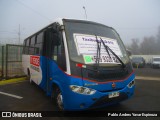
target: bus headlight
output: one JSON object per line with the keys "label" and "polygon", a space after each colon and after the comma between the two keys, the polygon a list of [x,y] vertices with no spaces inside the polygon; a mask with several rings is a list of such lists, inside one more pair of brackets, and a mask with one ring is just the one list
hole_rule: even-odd
{"label": "bus headlight", "polygon": [[96,90],[90,88],[82,87],[83,86],[70,85],[70,89],[74,92],[81,94],[90,95],[94,94],[96,91]]}
{"label": "bus headlight", "polygon": [[135,84],[135,80],[132,80],[128,85],[129,88],[133,87]]}

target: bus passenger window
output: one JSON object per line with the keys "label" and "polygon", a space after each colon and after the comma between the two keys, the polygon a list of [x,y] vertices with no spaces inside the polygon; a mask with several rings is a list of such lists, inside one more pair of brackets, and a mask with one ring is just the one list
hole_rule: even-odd
{"label": "bus passenger window", "polygon": [[62,70],[66,71],[66,58],[65,53],[64,44],[63,41],[60,49],[60,51],[61,51],[59,55],[58,53],[58,64],[61,68]]}
{"label": "bus passenger window", "polygon": [[63,44],[62,39],[59,34],[53,34],[52,42],[51,47],[52,45],[52,58],[58,65],[62,70],[66,71],[66,60],[65,56],[64,43]]}
{"label": "bus passenger window", "polygon": [[38,55],[42,55],[42,50],[43,42],[43,38],[44,34],[43,31],[41,32],[37,35],[36,43],[35,41],[35,47],[34,45],[35,49],[35,54]]}
{"label": "bus passenger window", "polygon": [[54,46],[54,51],[53,52],[52,59],[56,61],[57,63],[58,59],[59,46]]}

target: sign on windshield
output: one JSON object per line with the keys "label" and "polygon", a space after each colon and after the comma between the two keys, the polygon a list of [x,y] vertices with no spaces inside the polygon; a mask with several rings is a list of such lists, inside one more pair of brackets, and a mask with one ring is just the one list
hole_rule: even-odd
{"label": "sign on windshield", "polygon": [[[97,39],[96,41],[96,36],[92,35],[83,34],[79,34],[75,33],[74,36],[74,41],[75,41],[78,54],[78,55],[82,55],[86,64],[91,64],[96,62],[97,52],[97,41],[101,42],[101,38],[107,46],[112,49],[113,52],[120,57],[122,57],[122,53],[119,46],[117,42],[117,40],[109,38],[98,36],[97,35]],[[102,43],[101,44],[101,54],[100,58],[99,63],[111,63],[118,64],[119,62],[114,55],[111,55],[113,54],[109,52],[111,56],[111,59],[109,56],[104,47]]]}

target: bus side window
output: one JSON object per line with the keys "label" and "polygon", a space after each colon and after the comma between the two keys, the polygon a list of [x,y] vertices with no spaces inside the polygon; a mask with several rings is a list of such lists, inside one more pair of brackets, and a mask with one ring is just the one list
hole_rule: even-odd
{"label": "bus side window", "polygon": [[66,71],[66,63],[65,52],[64,45],[61,33],[57,32],[56,33],[52,33],[50,37],[51,37],[51,51],[52,55],[51,55],[53,60],[54,60],[63,71]]}
{"label": "bus side window", "polygon": [[65,53],[64,44],[65,43],[61,42],[60,51],[58,55],[58,64],[62,70],[66,71],[66,58]]}
{"label": "bus side window", "polygon": [[26,45],[26,40],[24,40],[23,45],[23,49],[22,53],[25,54],[27,53],[25,53]]}
{"label": "bus side window", "polygon": [[26,41],[25,52],[24,50],[25,54],[27,54],[29,53],[30,39],[29,37]]}
{"label": "bus side window", "polygon": [[30,40],[30,41],[29,54],[32,55],[36,54],[35,53],[34,47],[36,38],[34,35]]}
{"label": "bus side window", "polygon": [[44,31],[40,32],[37,36],[36,42],[34,47],[35,49],[35,55],[42,55],[42,50],[43,42],[44,32],[42,32]]}

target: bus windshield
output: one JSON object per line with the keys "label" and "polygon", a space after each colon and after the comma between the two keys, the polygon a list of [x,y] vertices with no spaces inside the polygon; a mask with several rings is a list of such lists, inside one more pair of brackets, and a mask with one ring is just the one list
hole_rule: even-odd
{"label": "bus windshield", "polygon": [[112,28],[104,25],[92,22],[87,21],[73,20],[64,20],[65,31],[66,33],[66,37],[68,45],[69,52],[70,58],[72,61],[84,64],[94,65],[96,62],[98,56],[99,58],[99,66],[116,66],[121,64],[119,60],[109,51],[106,51],[104,44],[101,42],[103,41],[120,59],[124,64],[127,64],[129,62],[129,58],[126,51],[124,46],[119,36],[116,31]]}

